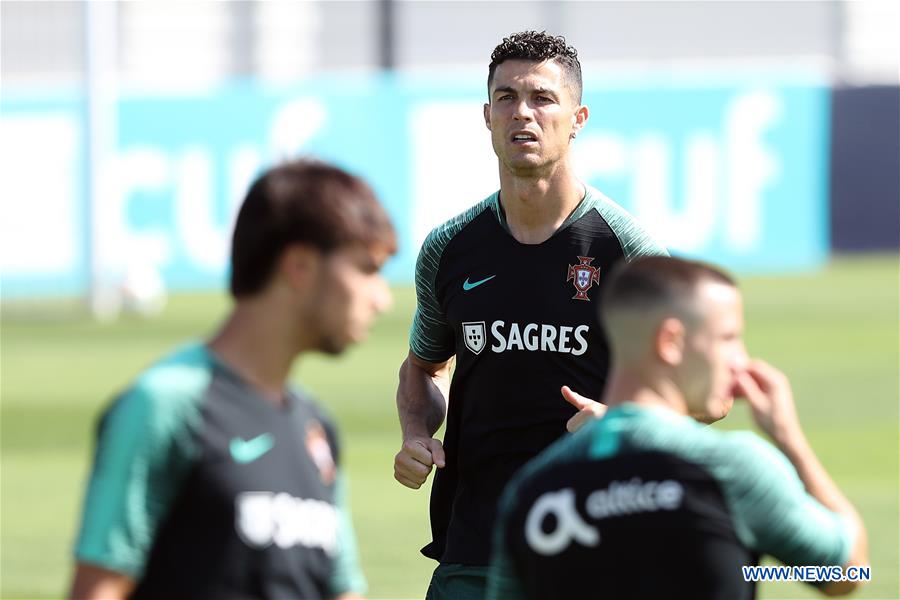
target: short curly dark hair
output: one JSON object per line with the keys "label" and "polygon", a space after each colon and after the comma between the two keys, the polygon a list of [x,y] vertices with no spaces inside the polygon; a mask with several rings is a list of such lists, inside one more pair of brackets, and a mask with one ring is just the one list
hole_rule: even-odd
{"label": "short curly dark hair", "polygon": [[545,32],[524,31],[512,34],[504,39],[492,52],[488,78],[488,89],[490,94],[490,88],[497,66],[508,60],[523,60],[540,62],[547,60],[554,60],[562,66],[574,98],[580,105],[582,93],[582,77],[581,66],[577,56],[577,50],[568,44],[563,36],[553,36]]}

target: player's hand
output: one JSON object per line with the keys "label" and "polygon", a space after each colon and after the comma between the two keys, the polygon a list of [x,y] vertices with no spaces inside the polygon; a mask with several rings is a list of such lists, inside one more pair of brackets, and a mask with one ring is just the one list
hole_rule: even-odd
{"label": "player's hand", "polygon": [[789,380],[782,372],[764,361],[756,359],[751,361],[747,369],[737,376],[736,393],[747,400],[757,425],[780,446],[793,440],[796,435],[802,434]]}
{"label": "player's hand", "polygon": [[404,441],[400,451],[395,457],[395,479],[406,487],[417,489],[424,483],[434,467],[443,468],[445,464],[445,456],[441,441],[430,437],[410,437]]}
{"label": "player's hand", "polygon": [[589,422],[595,419],[600,418],[606,413],[607,407],[602,404],[577,393],[567,386],[562,386],[561,393],[565,400],[578,409],[579,412],[568,420],[566,425],[568,432],[575,432]]}

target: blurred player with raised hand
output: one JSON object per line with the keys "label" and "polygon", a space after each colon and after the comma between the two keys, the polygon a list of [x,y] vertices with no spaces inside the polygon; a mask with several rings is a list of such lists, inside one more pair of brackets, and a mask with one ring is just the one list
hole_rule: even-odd
{"label": "blurred player with raised hand", "polygon": [[[603,412],[601,404],[575,397],[570,390],[598,399],[605,383],[606,345],[596,319],[596,297],[611,265],[640,255],[665,253],[624,210],[574,175],[571,152],[573,140],[588,122],[588,108],[581,103],[582,79],[577,53],[563,38],[535,32],[519,32],[508,37],[494,50],[488,72],[488,98],[483,114],[498,161],[500,190],[457,217],[434,229],[423,244],[416,267],[417,309],[411,330],[409,355],[401,367],[397,401],[402,433],[402,446],[395,459],[395,478],[407,487],[420,488],[436,464],[438,470],[431,496],[432,540],[422,553],[439,561],[427,597],[460,600],[483,597],[496,505],[503,487],[518,468],[566,432],[566,423],[581,410],[585,415]],[[447,427],[443,442],[433,437],[446,417]],[[563,391],[574,407],[559,398],[562,385],[572,386]],[[450,370],[454,358],[457,364],[451,383]]]}
{"label": "blurred player with raised hand", "polygon": [[375,316],[389,305],[390,293],[378,270],[395,249],[395,231],[370,188],[362,180],[321,162],[293,161],[266,172],[252,185],[238,215],[233,238],[230,288],[236,304],[222,328],[207,342],[188,345],[150,367],[108,408],[99,425],[96,454],[75,551],[77,563],[71,596],[78,599],[155,598],[359,598],[366,584],[359,569],[335,429],[310,397],[287,384],[295,358],[311,350],[334,354],[363,339]]}
{"label": "blurred player with raised hand", "polygon": [[[608,412],[550,448],[520,471],[504,494],[494,547],[488,597],[492,600],[560,599],[604,597],[620,599],[678,598],[740,600],[754,597],[754,583],[745,579],[742,567],[755,565],[761,553],[773,556],[788,565],[831,566],[829,579],[818,584],[828,594],[849,593],[859,582],[839,580],[845,568],[868,563],[866,535],[862,520],[817,459],[800,428],[788,379],[771,365],[747,357],[742,338],[743,320],[741,295],[729,277],[713,267],[672,258],[645,258],[617,269],[608,280],[600,310],[610,341],[613,360],[604,399]],[[721,418],[730,411],[735,394],[746,397],[758,426],[771,438],[778,450],[750,432],[721,433],[696,422]]]}

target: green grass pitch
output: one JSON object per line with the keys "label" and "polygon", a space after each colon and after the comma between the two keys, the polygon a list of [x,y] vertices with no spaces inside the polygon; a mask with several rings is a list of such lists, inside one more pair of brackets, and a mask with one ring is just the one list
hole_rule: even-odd
{"label": "green grass pitch", "polygon": [[[211,330],[227,309],[227,300],[217,295],[175,297],[164,316],[156,320],[124,319],[114,324],[97,324],[86,319],[6,306],[2,326],[2,456],[0,597],[61,597],[65,592],[71,568],[70,551],[91,449],[93,423],[102,406],[144,366],[176,344]],[[752,354],[768,359],[791,375],[801,415],[811,441],[830,472],[860,510],[868,526],[873,580],[856,598],[899,598],[898,469],[898,406],[900,402],[898,342],[898,257],[839,258],[821,273],[780,277],[745,277],[742,283],[747,307],[747,343]],[[397,368],[407,352],[406,335],[415,301],[410,288],[398,288],[394,309],[382,319],[367,342],[340,358],[310,357],[296,363],[295,380],[311,391],[334,413],[342,429],[357,535],[372,598],[422,598],[433,564],[417,553],[428,537],[427,513],[428,489],[408,490],[392,480],[392,459],[400,444],[394,401]],[[772,583],[761,587],[762,598],[812,598],[818,595],[800,584]],[[738,406],[721,427],[746,427],[751,422],[745,406]]]}

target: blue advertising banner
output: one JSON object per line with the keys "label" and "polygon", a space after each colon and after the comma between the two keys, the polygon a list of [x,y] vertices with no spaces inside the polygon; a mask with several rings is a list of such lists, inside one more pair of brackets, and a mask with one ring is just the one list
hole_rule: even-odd
{"label": "blue advertising banner", "polygon": [[[118,275],[136,267],[154,269],[172,290],[213,289],[224,284],[232,219],[249,183],[263,168],[287,157],[309,154],[338,164],[368,179],[392,215],[400,234],[400,253],[386,267],[393,282],[411,282],[418,247],[431,228],[492,193],[498,186],[497,165],[482,115],[485,90],[480,78],[446,82],[388,77],[318,78],[289,88],[270,88],[244,81],[201,94],[177,96],[122,95],[118,101],[117,145],[110,164],[102,171],[106,188],[99,225],[88,235],[84,109],[81,101],[7,95],[0,105],[0,135],[5,175],[0,179],[0,267],[4,297],[83,293],[88,285],[88,254],[99,253],[104,270]],[[741,271],[779,271],[815,268],[828,256],[827,211],[829,92],[826,87],[771,81],[751,85],[671,84],[586,87],[583,100],[592,111],[586,129],[575,143],[576,172],[629,210],[676,253],[707,259]]]}

